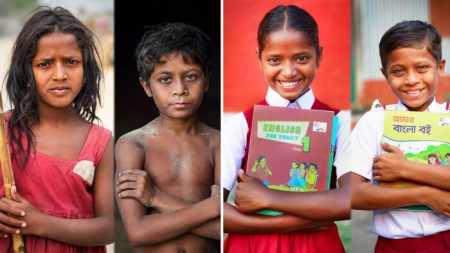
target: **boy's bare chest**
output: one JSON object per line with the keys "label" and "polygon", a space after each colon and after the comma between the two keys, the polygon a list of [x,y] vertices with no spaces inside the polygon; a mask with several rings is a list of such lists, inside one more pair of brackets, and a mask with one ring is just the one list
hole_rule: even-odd
{"label": "boy's bare chest", "polygon": [[173,138],[161,139],[152,139],[151,144],[145,149],[145,168],[149,174],[152,180],[161,190],[165,189],[178,194],[189,194],[202,195],[209,194],[211,185],[214,184],[214,151],[205,138],[193,138],[186,140]]}

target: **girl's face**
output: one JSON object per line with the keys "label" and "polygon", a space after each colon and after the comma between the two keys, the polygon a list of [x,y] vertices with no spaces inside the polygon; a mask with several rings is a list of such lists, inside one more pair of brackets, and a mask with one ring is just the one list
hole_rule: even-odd
{"label": "girl's face", "polygon": [[287,100],[294,100],[309,90],[311,84],[315,76],[316,69],[319,65],[320,59],[318,58],[316,50],[304,33],[290,29],[282,30],[271,32],[267,37],[265,41],[265,46],[261,52],[260,65],[265,79],[269,86]]}
{"label": "girl's face", "polygon": [[439,76],[443,74],[445,65],[445,61],[443,60],[438,64],[433,56],[424,45],[422,48],[412,48],[414,47],[399,48],[392,51],[389,55],[386,67],[386,70],[382,69],[382,72],[390,86],[392,91],[398,98],[409,110],[416,111],[422,111],[426,110],[433,100],[435,91],[437,87]]}
{"label": "girl's face", "polygon": [[83,83],[83,57],[76,38],[73,34],[61,33],[56,32],[42,36],[38,41],[36,53],[32,61],[32,68],[38,96],[38,106],[47,106],[60,108],[71,107],[74,100],[81,90]]}

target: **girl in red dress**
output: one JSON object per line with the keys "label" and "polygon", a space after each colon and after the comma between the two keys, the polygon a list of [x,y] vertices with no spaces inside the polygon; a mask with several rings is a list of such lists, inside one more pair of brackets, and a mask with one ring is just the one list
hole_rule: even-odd
{"label": "girl in red dress", "polygon": [[[68,11],[60,7],[54,8],[40,7],[25,24],[15,43],[10,66],[6,79],[6,90],[14,109],[6,115],[12,162],[16,185],[12,190],[13,201],[2,197],[0,204],[0,252],[12,252],[12,244],[9,234],[14,233],[24,235],[26,252],[106,252],[105,245],[113,241],[113,142],[110,131],[92,123],[99,118],[95,114],[99,93],[99,86],[102,73],[97,59],[99,59],[92,32]],[[0,196],[4,196],[3,182],[0,178]]]}

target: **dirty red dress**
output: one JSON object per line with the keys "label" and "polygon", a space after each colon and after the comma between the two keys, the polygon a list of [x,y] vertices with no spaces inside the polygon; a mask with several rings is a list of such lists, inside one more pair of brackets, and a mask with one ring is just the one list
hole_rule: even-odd
{"label": "dirty red dress", "polygon": [[[13,160],[13,168],[16,185],[19,193],[43,213],[57,217],[69,219],[86,219],[94,217],[94,208],[93,181],[96,169],[100,162],[111,134],[108,130],[93,123],[91,128],[81,151],[76,160],[66,160],[55,158],[39,152],[32,151],[27,165],[24,170],[19,169],[16,163]],[[77,246],[42,237],[31,235],[25,235],[26,252],[55,253],[99,253],[106,252],[106,246],[90,247]],[[13,252],[11,237],[4,239],[0,239],[0,253],[4,253]],[[0,196],[4,196],[3,178],[0,176]]]}

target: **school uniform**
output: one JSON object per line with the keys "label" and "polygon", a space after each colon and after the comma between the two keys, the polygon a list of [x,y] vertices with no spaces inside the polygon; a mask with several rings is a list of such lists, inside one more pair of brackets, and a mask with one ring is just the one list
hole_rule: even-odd
{"label": "school uniform", "polygon": [[[284,234],[264,234],[242,235],[229,234],[224,244],[224,252],[277,252],[281,253],[296,252],[300,253],[311,252],[321,253],[322,252],[344,252],[338,233],[335,225],[324,231],[310,232],[296,232]],[[247,110],[236,115],[226,124],[223,130],[222,153],[222,183],[224,188],[231,191],[236,183],[239,169],[241,168],[245,170],[247,161],[248,150],[253,112],[253,106]],[[305,109],[328,110],[332,111],[338,116],[339,120],[337,131],[336,149],[338,150],[335,156],[339,156],[339,146],[348,135],[350,127],[350,119],[349,114],[330,107],[316,99],[311,89],[294,101],[290,101],[283,98],[275,91],[270,86],[264,100],[260,101],[258,105],[289,107],[294,103],[298,107]],[[332,178],[332,189],[336,181],[336,174],[338,177],[344,174],[338,171],[334,173],[334,181]]]}
{"label": "school uniform", "polygon": [[[373,210],[373,217],[370,231],[380,236],[379,237],[375,252],[432,252],[436,253],[441,252],[450,252],[450,219],[436,212],[426,212],[408,211],[395,209]],[[373,161],[374,157],[383,153],[380,144],[383,139],[384,117],[384,110],[408,111],[407,107],[400,102],[388,106],[378,105],[372,107],[372,110],[363,115],[353,130],[350,138],[352,143],[342,150],[342,157],[349,157],[339,162],[341,166],[369,180],[374,184],[372,173]],[[448,112],[448,104],[439,104],[434,100],[426,110],[430,112]],[[434,245],[440,241],[440,245]],[[443,250],[438,247],[444,247]]]}

